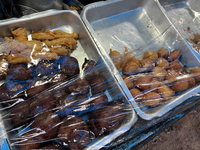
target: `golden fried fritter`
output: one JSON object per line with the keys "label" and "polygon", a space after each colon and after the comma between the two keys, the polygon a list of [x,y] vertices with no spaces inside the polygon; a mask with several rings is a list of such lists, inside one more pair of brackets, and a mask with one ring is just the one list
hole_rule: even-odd
{"label": "golden fried fritter", "polygon": [[27,41],[28,40],[28,36],[25,28],[19,28],[13,31],[12,32],[14,39],[18,40],[19,41]]}

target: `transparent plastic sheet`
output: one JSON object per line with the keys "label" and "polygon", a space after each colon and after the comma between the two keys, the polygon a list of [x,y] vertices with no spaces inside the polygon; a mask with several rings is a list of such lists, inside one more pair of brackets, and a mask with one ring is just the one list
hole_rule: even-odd
{"label": "transparent plastic sheet", "polygon": [[[47,149],[51,148],[62,149],[99,149],[123,133],[129,130],[132,125],[136,122],[137,118],[132,105],[127,99],[112,73],[107,63],[97,50],[92,40],[83,25],[78,15],[73,11],[50,11],[34,16],[29,20],[24,18],[17,20],[13,19],[14,22],[21,25],[13,28],[13,24],[12,20],[6,23],[7,32],[2,36],[0,48],[1,52],[1,96],[0,94],[1,102],[1,117],[0,124],[4,126],[4,131],[1,136],[7,138],[11,149]],[[41,22],[37,29],[30,29],[35,28],[34,21],[38,23],[40,19],[45,20],[46,25]],[[61,21],[59,20],[64,17],[71,19],[75,22]],[[52,24],[52,18],[57,18],[58,24]],[[1,28],[5,27],[1,23]],[[47,27],[50,23],[52,26]]]}
{"label": "transparent plastic sheet", "polygon": [[200,1],[196,0],[172,0],[168,1],[164,0],[158,0],[158,2],[164,9],[164,10],[172,23],[173,23],[176,28],[180,33],[191,45],[199,54],[200,50],[199,43],[200,42],[199,38],[200,30],[199,31],[200,19],[199,21],[200,11],[199,7],[200,5]]}

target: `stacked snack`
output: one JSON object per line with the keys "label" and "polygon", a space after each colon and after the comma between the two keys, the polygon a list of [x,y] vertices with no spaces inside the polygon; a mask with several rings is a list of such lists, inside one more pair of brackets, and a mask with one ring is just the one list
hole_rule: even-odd
{"label": "stacked snack", "polygon": [[147,51],[143,53],[143,60],[137,60],[135,56],[125,47],[125,53],[123,57],[119,52],[111,50],[109,54],[115,65],[118,70],[122,72],[121,76],[129,90],[131,94],[137,102],[141,102],[145,106],[155,107],[159,105],[164,103],[175,95],[181,94],[182,92],[195,85],[198,81],[200,68],[196,68],[190,69],[183,66],[179,60],[181,56],[181,51],[177,49],[170,52],[165,48],[163,47],[158,50],[158,52],[154,51]]}

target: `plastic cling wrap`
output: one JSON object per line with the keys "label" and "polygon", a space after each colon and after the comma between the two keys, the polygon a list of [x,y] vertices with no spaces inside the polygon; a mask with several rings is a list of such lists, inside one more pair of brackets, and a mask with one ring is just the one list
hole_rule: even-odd
{"label": "plastic cling wrap", "polygon": [[[30,20],[22,18],[17,21],[6,23],[5,27],[2,23],[0,28],[6,29],[2,36],[0,47],[1,53],[1,69],[0,104],[1,118],[0,122],[4,127],[4,131],[2,137],[6,137],[12,150],[43,149],[99,149],[129,129],[136,122],[137,118],[132,105],[124,94],[104,59],[98,51],[78,15],[75,11],[50,11],[35,16]],[[38,20],[45,20],[45,25]],[[35,29],[35,22],[39,28]],[[73,18],[73,22],[69,20]],[[56,25],[54,21],[58,21]]]}

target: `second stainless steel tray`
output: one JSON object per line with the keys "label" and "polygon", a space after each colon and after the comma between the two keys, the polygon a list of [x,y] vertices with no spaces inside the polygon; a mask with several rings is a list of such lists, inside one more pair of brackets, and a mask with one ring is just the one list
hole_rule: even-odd
{"label": "second stainless steel tray", "polygon": [[[199,61],[193,52],[171,23],[164,13],[156,1],[152,0],[114,0],[112,1],[95,3],[89,5],[85,7],[81,14],[82,18],[96,42],[102,53],[107,60],[107,61],[111,61],[109,56],[108,56],[110,48],[119,51],[122,55],[124,52],[124,47],[126,47],[133,52],[137,59],[141,59],[142,53],[148,50],[153,50],[158,51],[162,46],[166,47],[169,51],[175,48],[182,50],[183,56],[181,60],[181,64],[188,66],[199,66]],[[128,89],[121,78],[119,73],[114,66],[113,71],[119,82],[132,103],[133,103],[135,109],[141,118],[148,120],[161,116],[181,103],[199,91],[199,87],[196,87],[188,91],[184,94],[178,97],[174,98],[166,103],[156,108],[150,110],[148,109],[143,109],[143,106],[135,102]]]}

